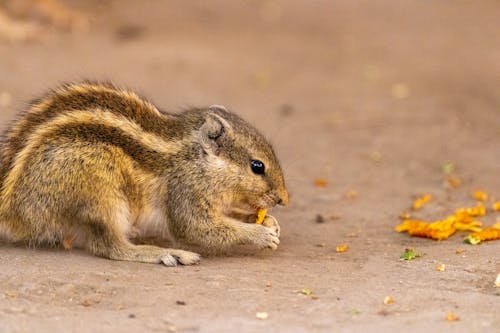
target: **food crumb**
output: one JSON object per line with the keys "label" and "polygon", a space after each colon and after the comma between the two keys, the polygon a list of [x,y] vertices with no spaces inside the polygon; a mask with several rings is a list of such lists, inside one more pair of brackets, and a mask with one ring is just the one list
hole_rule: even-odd
{"label": "food crumb", "polygon": [[446,178],[446,183],[449,187],[453,188],[457,188],[461,186],[462,182],[460,178],[456,176],[450,175],[447,177]]}
{"label": "food crumb", "polygon": [[267,312],[257,312],[256,315],[255,315],[257,319],[264,320],[268,319],[269,315]]}
{"label": "food crumb", "polygon": [[481,190],[477,190],[473,192],[473,198],[480,201],[486,201],[488,198],[488,194],[485,192]]}
{"label": "food crumb", "polygon": [[439,264],[436,266],[436,271],[440,271],[441,272],[445,271],[445,264],[441,264],[443,263]]}
{"label": "food crumb", "polygon": [[328,184],[327,180],[323,178],[318,178],[314,179],[314,185],[319,188],[325,188]]}
{"label": "food crumb", "polygon": [[390,296],[386,296],[383,301],[383,303],[387,305],[395,303],[394,302],[394,301],[392,297]]}
{"label": "food crumb", "polygon": [[348,251],[348,247],[349,248],[347,244],[340,244],[336,246],[336,252],[338,253],[342,253]]}
{"label": "food crumb", "polygon": [[304,295],[307,295],[308,296],[312,294],[314,292],[311,289],[307,288],[302,288],[304,289],[300,290],[300,293]]}
{"label": "food crumb", "polygon": [[496,287],[500,287],[500,272],[499,275],[498,273],[495,281],[495,285]]}
{"label": "food crumb", "polygon": [[494,202],[492,205],[493,210],[498,211],[500,211],[500,201],[496,201],[498,202]]}
{"label": "food crumb", "polygon": [[453,322],[454,321],[459,321],[460,319],[460,318],[451,312],[448,312],[445,317],[447,321]]}
{"label": "food crumb", "polygon": [[411,214],[408,212],[402,212],[399,216],[399,218],[403,220],[407,220],[411,218]]}
{"label": "food crumb", "polygon": [[412,207],[414,211],[415,210],[418,210],[424,205],[430,201],[431,201],[432,197],[430,194],[426,194],[422,196],[417,198],[414,202]]}

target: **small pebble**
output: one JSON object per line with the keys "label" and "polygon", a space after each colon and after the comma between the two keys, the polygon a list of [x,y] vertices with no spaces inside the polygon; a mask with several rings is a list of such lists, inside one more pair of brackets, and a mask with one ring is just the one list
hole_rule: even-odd
{"label": "small pebble", "polygon": [[317,214],[315,220],[316,223],[324,223],[325,221],[325,219],[323,215],[321,214]]}

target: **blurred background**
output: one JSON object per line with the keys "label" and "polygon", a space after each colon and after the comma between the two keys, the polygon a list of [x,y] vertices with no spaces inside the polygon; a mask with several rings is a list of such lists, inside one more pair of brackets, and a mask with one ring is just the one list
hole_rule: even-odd
{"label": "blurred background", "polygon": [[[482,177],[469,163],[481,163],[481,171],[498,171],[500,84],[500,22],[498,1],[442,1],[438,2],[404,1],[289,1],[267,0],[223,1],[120,1],[0,0],[0,119],[8,120],[32,98],[62,82],[86,79],[111,81],[138,91],[166,110],[177,111],[190,106],[222,104],[238,112],[262,129],[276,145],[288,170],[291,188],[309,184],[312,178],[321,177],[345,187],[394,184],[406,176],[420,184],[424,181],[418,177],[448,161],[454,161],[472,177]],[[395,168],[377,168],[383,162]]]}
{"label": "blurred background", "polygon": [[[187,107],[217,104],[225,105],[253,123],[273,142],[283,163],[293,200],[291,207],[308,220],[316,211],[337,210],[334,202],[353,190],[366,200],[386,200],[389,207],[401,196],[450,185],[445,178],[453,174],[452,182],[482,187],[491,184],[491,176],[499,173],[500,117],[500,6],[498,1],[469,2],[465,1],[307,1],[252,0],[236,1],[122,1],[0,0],[0,119],[4,124],[30,100],[62,82],[86,79],[110,81],[137,91],[167,111],[178,112]],[[318,182],[328,187],[327,191],[318,191]]]}

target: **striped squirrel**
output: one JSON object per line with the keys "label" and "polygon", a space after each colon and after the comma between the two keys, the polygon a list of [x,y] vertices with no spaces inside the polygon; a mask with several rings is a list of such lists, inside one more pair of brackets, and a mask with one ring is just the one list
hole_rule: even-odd
{"label": "striped squirrel", "polygon": [[192,109],[176,114],[163,112],[134,93],[106,83],[83,82],[61,86],[36,101],[5,131],[0,148],[0,228],[9,240],[25,242],[32,245],[45,244],[83,247],[95,255],[111,259],[164,264],[168,266],[197,264],[201,255],[190,251],[133,243],[135,238],[156,236],[161,239],[170,239],[176,244],[187,244],[208,252],[224,250],[240,244],[250,245],[257,249],[269,248],[276,249],[279,243],[279,226],[275,218],[267,218],[262,225],[249,223],[259,209],[270,208],[278,204],[285,205],[288,201],[282,170],[271,145],[257,130],[238,116],[219,106]]}

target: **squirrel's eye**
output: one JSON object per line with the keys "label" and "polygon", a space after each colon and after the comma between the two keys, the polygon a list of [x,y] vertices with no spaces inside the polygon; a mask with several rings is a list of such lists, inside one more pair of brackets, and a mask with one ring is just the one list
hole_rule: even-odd
{"label": "squirrel's eye", "polygon": [[264,174],[265,170],[265,168],[264,163],[258,160],[252,160],[250,163],[253,173],[258,174]]}

